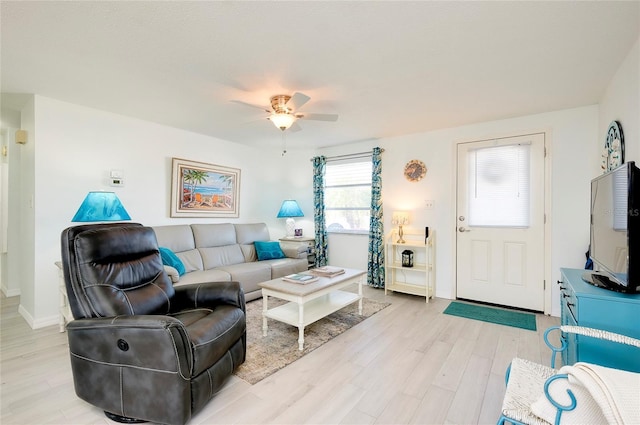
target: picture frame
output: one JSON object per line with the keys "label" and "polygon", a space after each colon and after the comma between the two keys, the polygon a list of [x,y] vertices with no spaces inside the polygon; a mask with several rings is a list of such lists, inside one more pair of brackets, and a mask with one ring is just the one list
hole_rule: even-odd
{"label": "picture frame", "polygon": [[240,169],[178,158],[172,158],[172,173],[170,217],[214,217],[235,218],[239,217]]}

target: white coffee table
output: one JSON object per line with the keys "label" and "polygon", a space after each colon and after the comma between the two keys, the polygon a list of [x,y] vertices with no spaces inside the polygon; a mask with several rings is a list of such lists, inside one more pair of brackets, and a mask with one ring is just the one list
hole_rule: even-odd
{"label": "white coffee table", "polygon": [[[318,281],[306,284],[301,284],[284,281],[280,278],[260,283],[263,296],[263,336],[267,336],[268,327],[267,320],[269,318],[298,327],[299,331],[298,345],[299,350],[303,350],[304,340],[304,328],[309,325],[348,305],[358,301],[358,312],[362,315],[362,287],[366,272],[353,269],[345,269],[345,273],[332,278],[320,277]],[[269,296],[289,301],[289,303],[270,309],[268,307],[268,300]],[[354,284],[358,284],[358,292],[356,293],[340,290]]]}

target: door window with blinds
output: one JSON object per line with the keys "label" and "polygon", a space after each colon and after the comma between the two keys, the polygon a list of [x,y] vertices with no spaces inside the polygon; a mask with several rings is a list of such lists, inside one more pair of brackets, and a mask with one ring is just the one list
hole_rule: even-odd
{"label": "door window with blinds", "polygon": [[469,212],[469,226],[518,227],[525,228],[530,226],[530,144],[518,144],[476,149],[470,152],[468,165],[469,169]]}
{"label": "door window with blinds", "polygon": [[326,226],[328,232],[341,233],[368,233],[370,221],[372,163],[370,158],[364,160],[350,161],[339,161],[327,163],[325,171],[325,191],[324,195]]}

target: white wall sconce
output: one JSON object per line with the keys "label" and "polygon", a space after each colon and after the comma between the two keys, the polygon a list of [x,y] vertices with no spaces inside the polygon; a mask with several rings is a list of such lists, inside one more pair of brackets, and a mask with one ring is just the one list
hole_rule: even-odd
{"label": "white wall sconce", "polygon": [[27,139],[28,134],[26,130],[17,130],[15,134],[15,142],[19,144],[26,144],[28,139],[28,137]]}

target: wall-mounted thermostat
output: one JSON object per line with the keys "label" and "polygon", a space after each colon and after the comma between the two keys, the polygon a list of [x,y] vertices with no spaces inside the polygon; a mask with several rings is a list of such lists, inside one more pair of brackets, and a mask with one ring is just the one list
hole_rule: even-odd
{"label": "wall-mounted thermostat", "polygon": [[111,170],[110,173],[110,185],[113,186],[124,186],[124,179],[122,178],[122,174],[123,174],[121,170]]}
{"label": "wall-mounted thermostat", "polygon": [[124,186],[124,180],[121,178],[111,178],[110,181],[111,186]]}

